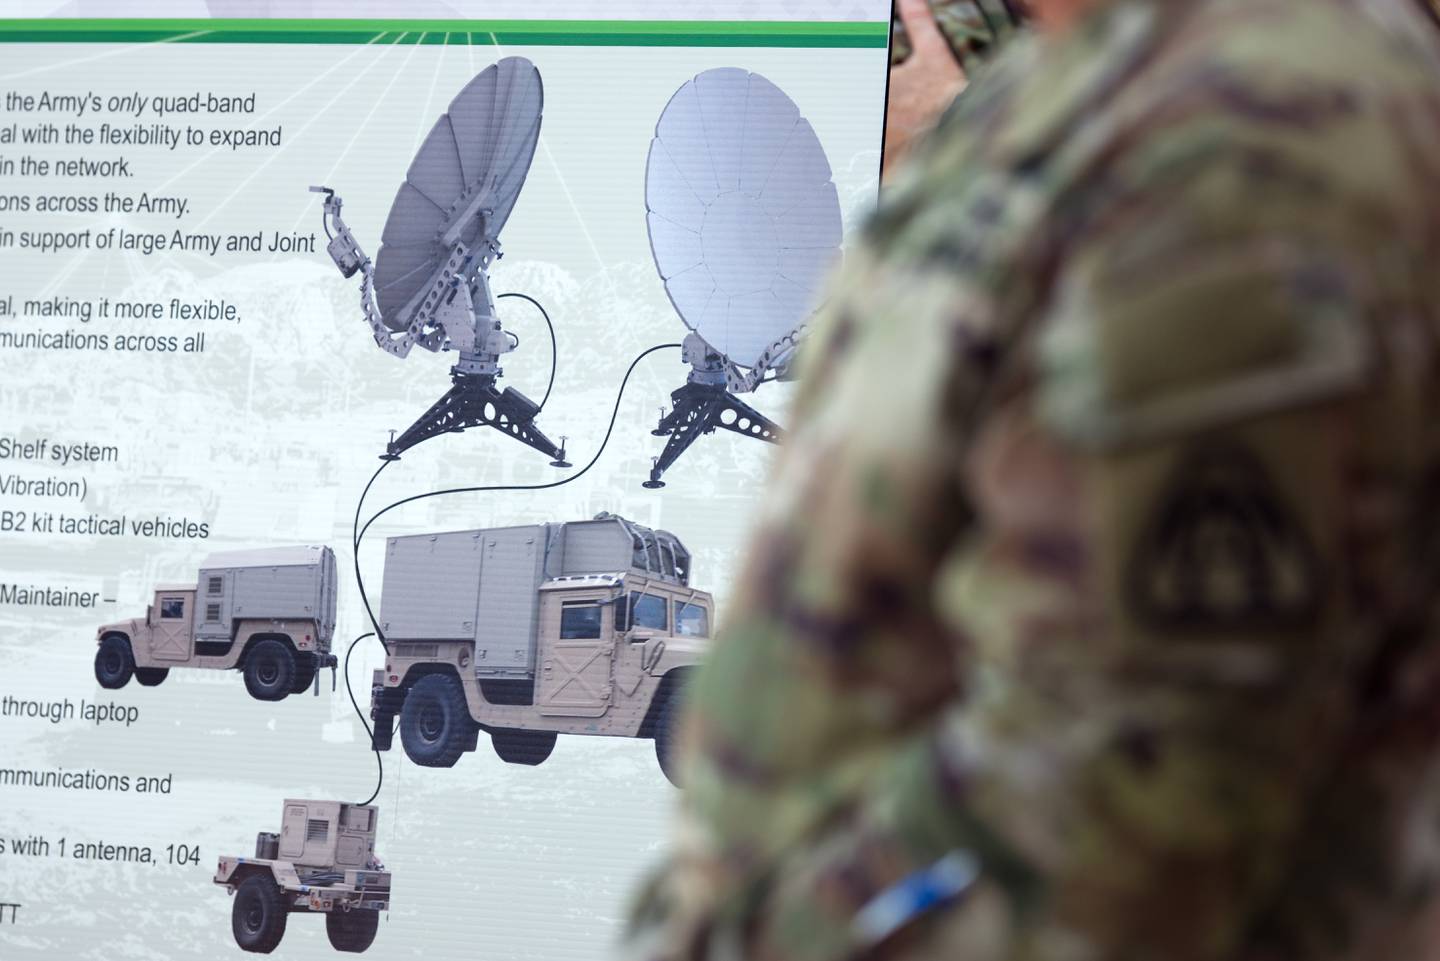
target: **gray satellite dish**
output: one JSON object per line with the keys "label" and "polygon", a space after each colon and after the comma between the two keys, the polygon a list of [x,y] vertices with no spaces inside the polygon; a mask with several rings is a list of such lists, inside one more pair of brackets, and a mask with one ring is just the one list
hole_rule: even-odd
{"label": "gray satellite dish", "polygon": [[556,466],[566,466],[564,452],[532,424],[540,408],[515,389],[496,390],[500,356],[514,350],[518,341],[500,326],[487,268],[502,255],[498,236],[515,206],[533,160],[541,126],[543,89],[538,69],[526,59],[513,56],[484,69],[452,101],[420,147],[394,200],[374,267],[341,218],[342,200],[326,187],[310,188],[326,194],[325,219],[331,257],[346,277],[362,271],[362,305],[378,346],[403,359],[415,344],[431,351],[457,350],[461,359],[452,369],[453,388],[386,449],[390,458],[438,434],[490,425],[551,456]]}
{"label": "gray satellite dish", "polygon": [[701,435],[720,427],[771,442],[779,440],[780,427],[734,396],[787,375],[824,279],[839,258],[843,232],[840,205],[829,162],[815,132],[788,96],[763,76],[738,68],[708,70],[680,87],[661,115],[650,150],[646,180],[647,223],[655,262],[674,308],[690,331],[683,354],[693,368],[686,385],[672,394],[673,410],[662,418],[655,434],[670,437],[645,486],[662,487],[661,475]]}

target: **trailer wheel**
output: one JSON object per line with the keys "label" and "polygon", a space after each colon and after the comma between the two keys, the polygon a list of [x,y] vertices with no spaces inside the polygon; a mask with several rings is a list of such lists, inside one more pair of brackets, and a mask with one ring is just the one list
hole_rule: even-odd
{"label": "trailer wheel", "polygon": [[129,642],[117,635],[109,635],[102,640],[96,654],[94,670],[97,681],[104,689],[122,689],[129,681],[135,670],[134,661]]}
{"label": "trailer wheel", "polygon": [[666,778],[676,787],[682,787],[679,751],[680,731],[684,705],[685,681],[679,676],[665,686],[662,702],[658,706],[654,731],[655,750],[658,763]]}
{"label": "trailer wheel", "polygon": [[238,946],[246,951],[257,953],[270,953],[280,944],[286,929],[287,911],[280,890],[270,878],[256,874],[245,880],[238,888],[232,907],[232,931]]}
{"label": "trailer wheel", "polygon": [[272,638],[260,641],[252,648],[246,658],[244,676],[247,689],[254,699],[265,701],[278,701],[290,694],[295,681],[297,668],[294,656],[290,649],[280,641]]}
{"label": "trailer wheel", "polygon": [[478,728],[470,717],[463,693],[454,679],[444,674],[432,674],[424,677],[410,689],[401,711],[400,732],[405,752],[416,765],[431,767],[452,767],[467,748],[473,748]]}
{"label": "trailer wheel", "polygon": [[137,667],[133,670],[135,678],[142,686],[153,687],[159,686],[168,676],[169,668],[141,668]]}
{"label": "trailer wheel", "polygon": [[378,930],[379,912],[371,910],[358,910],[345,911],[332,911],[326,915],[326,930],[331,945],[336,951],[357,953],[364,952],[372,945]]}
{"label": "trailer wheel", "polygon": [[307,692],[311,687],[318,672],[318,665],[314,655],[301,655],[296,664],[295,680],[290,689],[291,694],[302,694]]}
{"label": "trailer wheel", "polygon": [[536,766],[548,759],[554,748],[557,740],[557,732],[551,732],[505,729],[491,730],[492,745],[497,755],[506,763]]}

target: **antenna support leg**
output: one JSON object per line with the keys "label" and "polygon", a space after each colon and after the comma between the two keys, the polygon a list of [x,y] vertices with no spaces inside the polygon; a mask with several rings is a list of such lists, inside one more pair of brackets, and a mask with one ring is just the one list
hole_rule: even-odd
{"label": "antenna support leg", "polygon": [[564,448],[556,445],[533,424],[540,407],[512,387],[501,391],[496,389],[494,375],[452,373],[453,387],[410,427],[387,445],[385,459],[396,459],[405,451],[424,441],[445,433],[460,432],[472,427],[490,426],[551,457],[553,467],[568,467]]}
{"label": "antenna support leg", "polygon": [[720,428],[771,443],[779,443],[783,433],[781,428],[767,417],[737,398],[723,387],[691,382],[671,394],[673,410],[661,419],[654,433],[670,437],[643,486],[648,489],[658,489],[665,486],[661,478],[665,472],[699,437]]}

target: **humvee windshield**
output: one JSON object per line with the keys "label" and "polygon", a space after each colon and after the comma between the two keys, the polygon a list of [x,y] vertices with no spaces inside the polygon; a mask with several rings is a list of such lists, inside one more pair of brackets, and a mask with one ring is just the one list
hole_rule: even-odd
{"label": "humvee windshield", "polygon": [[617,607],[617,630],[623,632],[635,628],[656,630],[663,632],[668,630],[668,604],[666,598],[651,594],[633,592],[627,595],[623,603]]}
{"label": "humvee windshield", "polygon": [[675,601],[676,634],[682,636],[709,637],[708,612],[704,607],[697,604]]}

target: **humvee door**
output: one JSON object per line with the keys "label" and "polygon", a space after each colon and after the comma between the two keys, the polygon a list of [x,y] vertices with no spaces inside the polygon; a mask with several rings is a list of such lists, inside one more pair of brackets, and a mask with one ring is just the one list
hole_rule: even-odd
{"label": "humvee door", "polygon": [[614,654],[613,614],[614,605],[602,603],[603,597],[579,598],[551,592],[544,598],[541,623],[545,641],[536,690],[536,705],[541,714],[557,716],[600,717],[609,709],[612,696],[612,662]]}
{"label": "humvee door", "polygon": [[155,660],[182,661],[190,659],[193,618],[193,592],[158,592],[156,596],[154,624],[151,634],[150,654]]}

